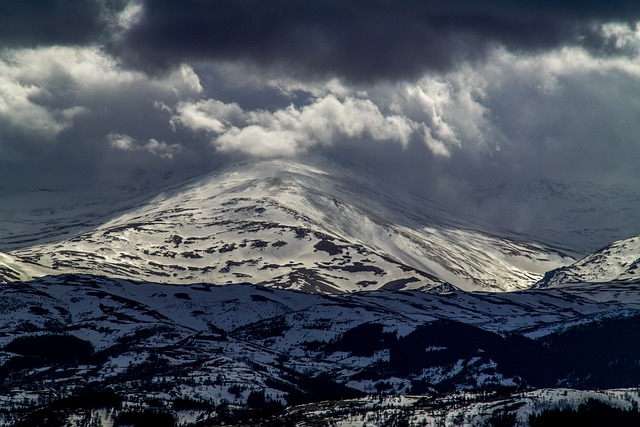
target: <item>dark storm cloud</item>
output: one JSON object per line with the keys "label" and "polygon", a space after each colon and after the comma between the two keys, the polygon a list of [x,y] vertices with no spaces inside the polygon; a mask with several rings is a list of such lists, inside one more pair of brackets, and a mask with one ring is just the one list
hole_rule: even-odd
{"label": "dark storm cloud", "polygon": [[603,2],[494,0],[490,1],[442,0],[322,0],[314,1],[280,0],[146,0],[141,19],[126,35],[110,47],[131,63],[149,70],[158,70],[184,60],[210,59],[219,60],[246,60],[263,65],[281,65],[303,73],[338,75],[357,80],[415,76],[427,69],[444,70],[462,60],[472,60],[482,56],[492,45],[499,44],[515,50],[535,50],[556,47],[563,44],[579,43],[598,48],[605,44],[592,24],[612,20],[630,22],[640,18],[640,2],[618,0]]}
{"label": "dark storm cloud", "polygon": [[94,41],[104,34],[108,27],[110,18],[125,6],[126,0],[21,0],[17,1],[5,0],[0,3],[0,47],[24,47],[40,45],[73,44],[84,44]]}

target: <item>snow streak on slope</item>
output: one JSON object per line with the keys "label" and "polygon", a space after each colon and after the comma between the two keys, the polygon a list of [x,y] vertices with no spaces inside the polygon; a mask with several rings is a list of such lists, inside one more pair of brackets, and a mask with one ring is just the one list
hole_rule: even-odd
{"label": "snow streak on slope", "polygon": [[0,252],[0,283],[20,282],[28,280],[35,277],[41,277],[55,272],[53,270],[6,253]]}
{"label": "snow streak on slope", "polygon": [[519,241],[527,238],[489,229],[457,216],[434,204],[388,187],[375,174],[359,169],[352,172],[348,166],[324,159],[314,159],[303,163],[286,160],[253,161],[240,164],[165,192],[152,201],[120,215],[92,230],[62,241],[15,250],[12,254],[61,272],[80,272],[132,279],[170,283],[251,283],[325,293],[380,289],[440,289],[448,283],[465,290],[505,291],[526,288],[542,277],[543,272],[568,264],[573,260],[543,246]]}
{"label": "snow streak on slope", "polygon": [[601,282],[635,280],[640,279],[640,236],[614,242],[609,245],[569,266],[550,271],[541,281],[537,283],[535,287],[542,288],[570,283],[587,282]]}

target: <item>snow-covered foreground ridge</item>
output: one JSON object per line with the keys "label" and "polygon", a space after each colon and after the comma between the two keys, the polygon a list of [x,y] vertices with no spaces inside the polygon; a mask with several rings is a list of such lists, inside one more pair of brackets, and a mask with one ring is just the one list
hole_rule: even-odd
{"label": "snow-covered foreground ridge", "polygon": [[45,243],[22,247],[0,257],[0,279],[6,281],[25,280],[45,274],[84,273],[137,280],[184,284],[202,282],[220,284],[247,283],[324,293],[337,293],[381,289],[449,289],[451,285],[462,290],[509,291],[527,288],[542,278],[545,272],[568,265],[574,260],[525,236],[489,227],[453,213],[436,204],[389,186],[373,172],[344,165],[322,158],[301,162],[286,160],[268,160],[245,162],[167,190],[151,200],[146,193],[138,202],[129,202],[129,209],[89,229],[53,241],[50,232]]}
{"label": "snow-covered foreground ridge", "polygon": [[[438,397],[410,396],[379,396],[339,401],[339,407],[332,401],[303,405],[288,410],[289,418],[295,420],[304,425],[331,425],[348,427],[356,425],[377,426],[402,425],[424,427],[434,427],[445,426],[449,427],[466,426],[473,427],[498,426],[529,427],[531,416],[540,415],[545,411],[562,410],[578,410],[581,405],[599,403],[603,406],[623,411],[634,411],[640,404],[640,388],[590,391],[561,388],[555,389],[542,389],[510,394],[485,392],[460,392]],[[635,426],[636,424],[625,422],[616,425]],[[571,424],[565,419],[563,425],[578,425],[577,423]],[[549,423],[537,425],[559,425]]]}
{"label": "snow-covered foreground ridge", "polygon": [[635,387],[639,372],[640,348],[634,338],[640,325],[640,282],[589,284],[507,293],[478,293],[456,292],[438,295],[417,291],[377,291],[328,296],[249,285],[214,286],[206,284],[184,285],[153,284],[71,274],[0,287],[0,379],[0,407],[42,406],[60,398],[82,394],[89,390],[107,390],[140,407],[151,405],[172,408],[179,401],[199,402],[209,408],[208,416],[215,417],[219,408],[232,404],[244,409],[262,401],[289,405],[378,394],[431,396],[459,391],[569,387],[588,389]]}

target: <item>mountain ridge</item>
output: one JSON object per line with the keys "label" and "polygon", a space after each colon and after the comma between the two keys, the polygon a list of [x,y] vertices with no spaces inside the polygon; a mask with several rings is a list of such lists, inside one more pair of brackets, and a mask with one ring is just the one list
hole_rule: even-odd
{"label": "mountain ridge", "polygon": [[538,289],[561,286],[565,284],[588,282],[628,281],[640,279],[640,236],[635,236],[630,238],[616,241],[591,254],[590,254],[570,265],[547,272],[544,277],[533,286]]}
{"label": "mountain ridge", "polygon": [[[338,295],[323,295],[244,284],[218,286],[207,284],[180,285],[145,283],[87,275],[61,275],[0,286],[0,381],[0,406],[10,403],[23,410],[0,412],[0,421],[34,410],[24,395],[34,400],[37,407],[96,389],[109,391],[132,407],[148,408],[161,403],[163,408],[177,408],[178,401],[204,402],[207,416],[215,416],[228,404],[245,411],[255,405],[255,392],[263,395],[262,401],[279,402],[280,406],[362,396],[418,394],[437,399],[453,392],[529,391],[541,387],[606,388],[635,387],[640,349],[633,339],[640,323],[640,282],[575,285],[560,289],[530,290],[506,293],[454,292],[441,295],[422,292],[381,290]],[[584,351],[593,350],[593,336],[605,344],[586,359]]]}

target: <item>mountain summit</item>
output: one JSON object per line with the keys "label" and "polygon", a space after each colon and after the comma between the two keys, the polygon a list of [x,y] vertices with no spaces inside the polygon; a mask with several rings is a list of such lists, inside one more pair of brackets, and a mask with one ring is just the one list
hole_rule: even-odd
{"label": "mountain summit", "polygon": [[[90,229],[59,241],[37,244],[11,251],[10,255],[25,265],[12,270],[33,270],[32,278],[43,274],[84,273],[135,280],[182,284],[205,282],[219,284],[248,283],[322,293],[337,293],[382,289],[417,289],[439,291],[454,288],[471,291],[509,291],[528,288],[548,271],[570,264],[574,260],[542,244],[532,243],[530,238],[500,230],[456,214],[431,201],[398,190],[372,171],[326,158],[313,158],[302,160],[265,160],[247,161],[167,189],[155,198],[143,198],[129,209]],[[4,281],[11,281],[11,276],[4,275]]]}

